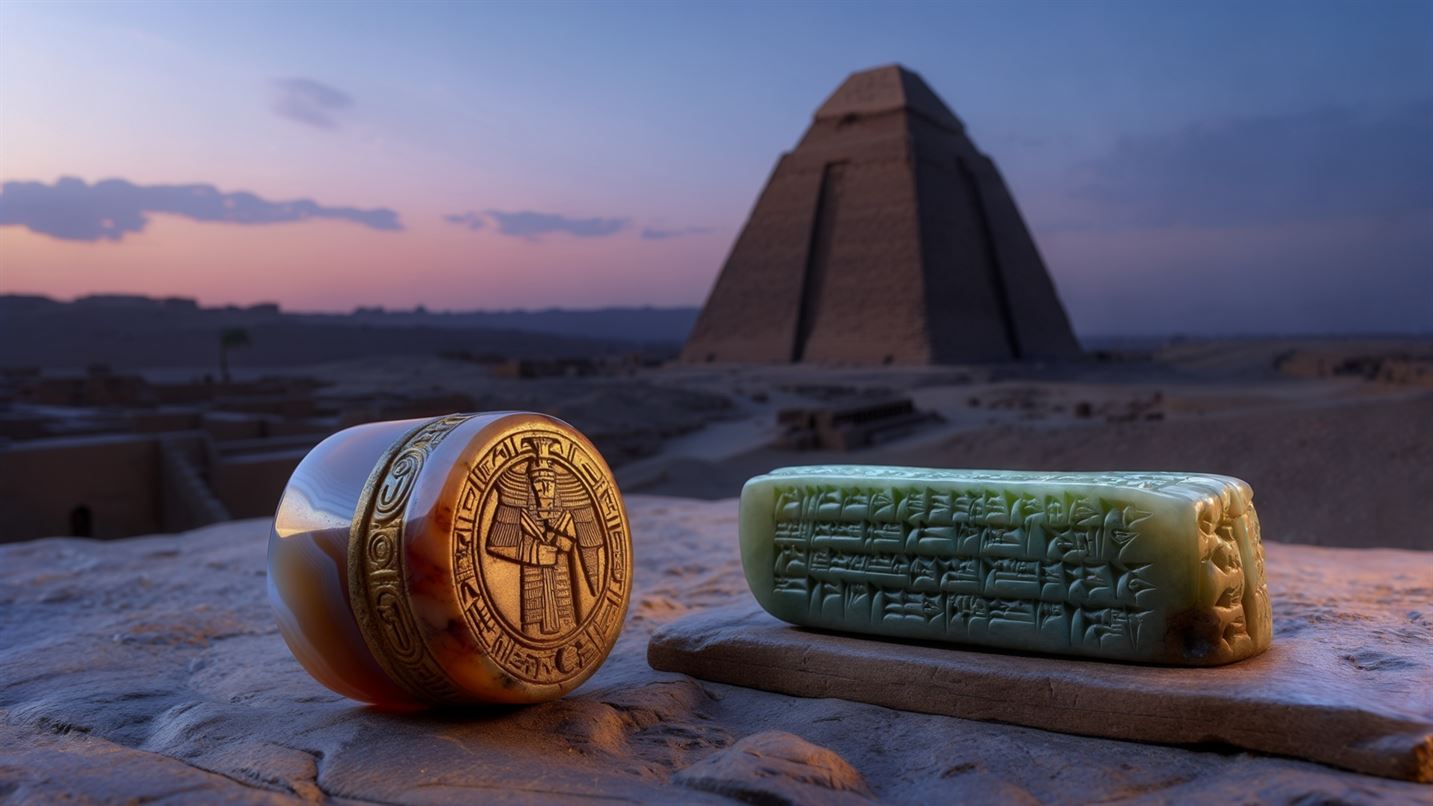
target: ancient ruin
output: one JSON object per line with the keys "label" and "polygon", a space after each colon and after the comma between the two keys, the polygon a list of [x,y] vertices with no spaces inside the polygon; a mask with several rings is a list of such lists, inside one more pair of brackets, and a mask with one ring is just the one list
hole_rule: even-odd
{"label": "ancient ruin", "polygon": [[957,117],[916,73],[896,64],[852,74],[818,110],[796,149],[781,157],[737,240],[683,351],[684,360],[763,363],[818,362],[924,364],[1072,357],[1080,350],[1041,257],[994,162],[975,148]]}

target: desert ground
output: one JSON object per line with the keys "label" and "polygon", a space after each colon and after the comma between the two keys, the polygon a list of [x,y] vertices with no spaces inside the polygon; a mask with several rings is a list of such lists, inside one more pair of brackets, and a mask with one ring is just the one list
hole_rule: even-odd
{"label": "desert ground", "polygon": [[[332,393],[357,395],[385,386],[469,394],[479,409],[533,409],[564,418],[591,436],[613,464],[623,491],[714,500],[737,496],[746,478],[785,465],[844,463],[1044,470],[1162,470],[1220,473],[1250,482],[1266,535],[1271,540],[1332,546],[1433,549],[1433,341],[1262,340],[1191,342],[1144,353],[1106,353],[1077,364],[899,368],[685,365],[633,368],[606,377],[511,380],[490,378],[482,367],[435,359],[340,362],[304,369],[331,384]],[[777,412],[904,396],[939,419],[877,444],[853,450],[800,450],[784,447]]]}
{"label": "desert ground", "polygon": [[[1154,351],[1100,353],[1079,364],[902,368],[631,365],[591,377],[499,378],[473,362],[436,358],[337,361],[301,368],[331,394],[359,398],[384,388],[467,394],[478,408],[547,410],[589,433],[612,462],[633,516],[636,581],[624,636],[599,674],[565,700],[525,709],[447,711],[404,717],[360,706],[322,689],[293,661],[273,625],[264,594],[266,519],[237,521],[181,534],[106,541],[54,538],[0,546],[0,725],[7,749],[0,764],[0,793],[17,802],[68,801],[534,803],[578,801],[816,803],[909,802],[1169,802],[1199,798],[1275,802],[1428,803],[1429,786],[1306,761],[1330,753],[1253,753],[1216,740],[1175,745],[1085,736],[821,697],[796,697],[654,670],[646,661],[650,636],[689,617],[749,601],[736,550],[736,501],[744,479],[777,466],[839,462],[1040,469],[1178,470],[1236,475],[1251,483],[1263,526],[1276,624],[1275,645],[1308,640],[1309,630],[1337,630],[1342,651],[1325,673],[1341,692],[1374,674],[1395,692],[1433,670],[1433,554],[1433,388],[1429,342],[1278,341],[1177,343]],[[798,450],[778,422],[779,411],[894,398],[937,416],[868,447]],[[1398,706],[1403,757],[1433,743],[1433,705],[1419,700]],[[1218,684],[1213,669],[1208,707],[1239,709],[1239,692]],[[1333,729],[1319,741],[1344,741]]]}
{"label": "desert ground", "polygon": [[[266,520],[238,521],[184,534],[111,541],[48,539],[0,547],[0,735],[5,739],[0,790],[12,802],[337,803],[871,803],[1149,803],[1205,800],[1282,803],[1427,803],[1431,786],[1208,742],[1178,746],[1084,736],[884,707],[829,697],[795,697],[654,670],[648,663],[648,639],[664,626],[748,598],[736,546],[736,502],[635,495],[626,500],[633,521],[634,589],[624,633],[599,673],[564,700],[526,708],[446,709],[419,715],[384,713],[330,693],[301,670],[278,634],[265,597]],[[1415,551],[1341,549],[1269,544],[1268,565],[1276,621],[1275,650],[1317,629],[1366,630],[1364,643],[1305,684],[1358,692],[1362,680],[1384,691],[1405,690],[1433,667],[1432,570]],[[1328,712],[1316,742],[1342,742],[1344,724],[1399,718],[1400,732],[1364,749],[1404,757],[1433,734],[1433,703],[1386,704],[1372,699],[1362,708]],[[1206,670],[1205,708],[1237,714],[1243,707],[1239,687],[1223,685],[1218,668]],[[1081,702],[1091,713],[1121,708],[1118,689]],[[1058,695],[1070,680],[1054,674],[1049,691]],[[900,656],[901,644],[866,642]]]}

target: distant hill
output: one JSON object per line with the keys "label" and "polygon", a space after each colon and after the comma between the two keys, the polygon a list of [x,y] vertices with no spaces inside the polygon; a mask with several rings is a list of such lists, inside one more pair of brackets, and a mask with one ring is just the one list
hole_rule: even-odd
{"label": "distant hill", "polygon": [[116,368],[203,367],[216,365],[220,332],[236,328],[246,330],[250,344],[232,353],[236,367],[296,366],[354,358],[403,355],[445,355],[488,361],[521,358],[596,357],[640,352],[657,356],[674,354],[694,320],[697,310],[640,308],[573,311],[443,313],[362,311],[347,315],[287,313],[272,305],[201,308],[190,299],[111,295],[87,297],[67,303],[36,296],[0,295],[0,367],[77,368],[100,362]]}
{"label": "distant hill", "polygon": [[578,310],[551,309],[535,311],[509,311],[442,313],[362,310],[340,317],[364,324],[451,327],[477,327],[536,332],[584,338],[679,346],[685,341],[697,318],[700,308],[613,307],[609,308]]}

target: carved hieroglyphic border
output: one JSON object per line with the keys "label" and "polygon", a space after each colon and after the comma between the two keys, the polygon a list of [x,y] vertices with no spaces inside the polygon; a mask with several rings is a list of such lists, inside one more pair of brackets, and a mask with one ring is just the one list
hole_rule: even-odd
{"label": "carved hieroglyphic border", "polygon": [[351,605],[361,634],[376,660],[394,682],[419,701],[457,701],[465,698],[428,650],[411,611],[404,564],[403,534],[405,509],[427,457],[446,436],[474,415],[454,414],[425,423],[395,442],[376,466],[365,485],[351,528],[348,555],[348,577]]}

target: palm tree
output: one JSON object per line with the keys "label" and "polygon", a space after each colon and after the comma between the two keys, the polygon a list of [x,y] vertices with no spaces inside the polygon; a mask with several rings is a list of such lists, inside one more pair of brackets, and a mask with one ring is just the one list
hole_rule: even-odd
{"label": "palm tree", "polygon": [[221,376],[222,381],[227,384],[230,380],[228,353],[230,349],[249,346],[251,341],[248,331],[243,328],[229,328],[220,332],[219,337],[220,344],[219,357]]}

